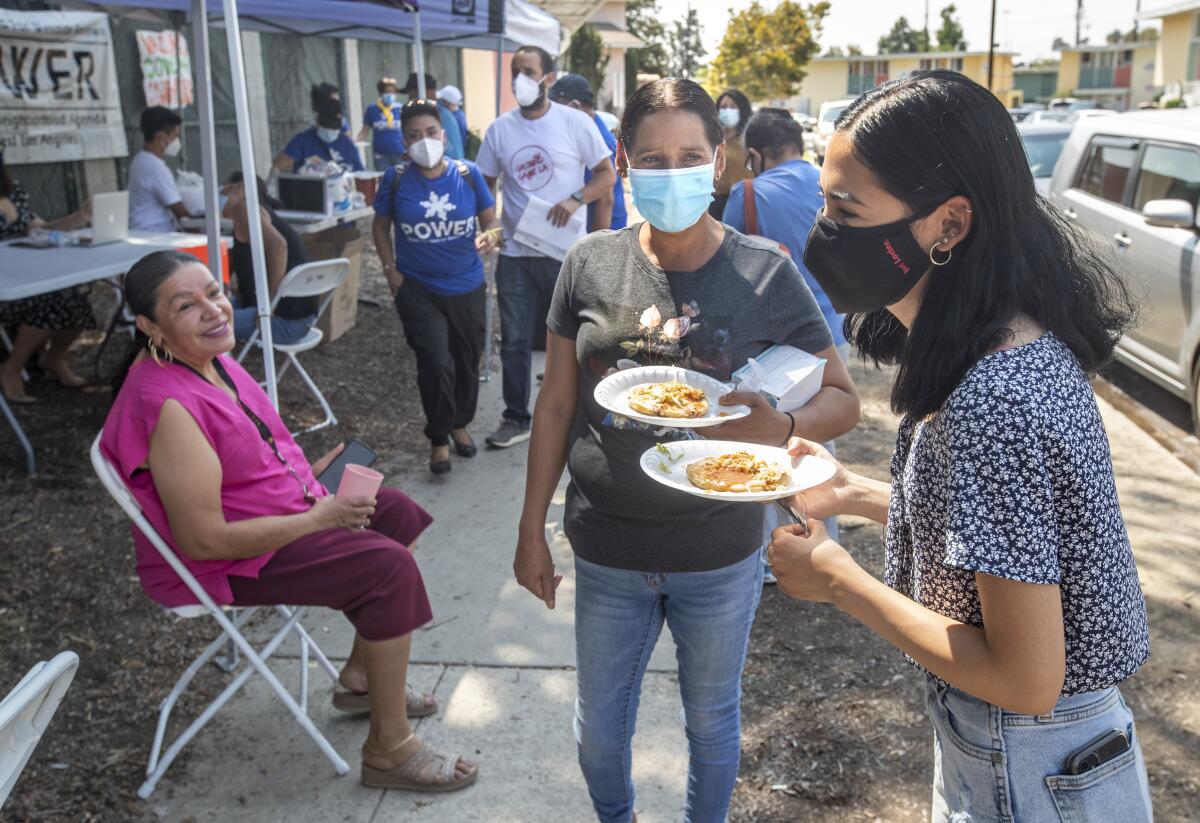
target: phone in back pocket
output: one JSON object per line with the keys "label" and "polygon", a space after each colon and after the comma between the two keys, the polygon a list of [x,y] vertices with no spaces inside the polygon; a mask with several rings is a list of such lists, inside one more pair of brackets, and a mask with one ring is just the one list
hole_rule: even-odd
{"label": "phone in back pocket", "polygon": [[346,444],[343,450],[335,459],[321,474],[317,479],[327,489],[332,493],[336,493],[341,481],[343,472],[348,464],[355,464],[370,467],[377,461],[378,457],[377,453],[368,447],[358,439],[352,438]]}

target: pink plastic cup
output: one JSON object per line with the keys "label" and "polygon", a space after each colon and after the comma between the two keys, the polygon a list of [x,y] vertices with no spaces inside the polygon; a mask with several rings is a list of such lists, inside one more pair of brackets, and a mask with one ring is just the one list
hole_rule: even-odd
{"label": "pink plastic cup", "polygon": [[367,467],[356,464],[346,464],[336,496],[340,498],[352,498],[363,497],[375,499],[384,477],[381,473]]}

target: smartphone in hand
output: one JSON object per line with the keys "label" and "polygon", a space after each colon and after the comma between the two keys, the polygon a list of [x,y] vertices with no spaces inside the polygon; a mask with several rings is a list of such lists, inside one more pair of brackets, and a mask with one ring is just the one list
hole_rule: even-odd
{"label": "smartphone in hand", "polygon": [[339,487],[345,467],[349,464],[355,464],[370,467],[377,461],[378,457],[377,453],[368,447],[358,439],[352,438],[346,444],[343,450],[321,474],[317,479],[327,489],[335,494]]}

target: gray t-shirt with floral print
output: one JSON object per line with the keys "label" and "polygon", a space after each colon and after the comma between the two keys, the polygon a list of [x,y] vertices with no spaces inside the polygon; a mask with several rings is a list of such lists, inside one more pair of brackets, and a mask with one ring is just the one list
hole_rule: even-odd
{"label": "gray t-shirt with floral print", "polygon": [[574,245],[564,261],[548,319],[549,330],[575,341],[581,371],[578,410],[570,435],[568,465],[571,476],[564,527],[575,553],[591,563],[646,572],[702,571],[725,567],[742,560],[761,545],[763,510],[761,504],[716,502],[674,491],[646,476],[638,464],[641,454],[657,442],[691,437],[685,429],[654,429],[608,412],[596,403],[593,390],[603,378],[625,365],[674,365],[699,371],[726,382],[749,359],[774,344],[788,344],[815,354],[833,345],[831,335],[815,299],[789,256],[771,243],[745,236],[729,228],[717,253],[695,272],[670,272],[652,264],[639,246],[640,224],[622,230],[595,232]]}

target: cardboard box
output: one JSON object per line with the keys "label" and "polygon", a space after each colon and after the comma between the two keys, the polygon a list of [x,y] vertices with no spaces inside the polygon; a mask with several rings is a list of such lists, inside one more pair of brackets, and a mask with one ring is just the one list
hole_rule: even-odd
{"label": "cardboard box", "polygon": [[345,257],[351,262],[348,276],[335,292],[331,304],[315,325],[324,333],[322,344],[333,342],[346,333],[356,323],[362,253],[366,245],[366,238],[352,225],[342,225],[309,235],[302,235],[310,262]]}
{"label": "cardboard box", "polygon": [[802,407],[820,391],[826,361],[792,346],[778,345],[769,348],[745,366],[732,373],[732,377],[740,390],[761,391],[771,404],[780,411],[787,412],[794,411]]}

